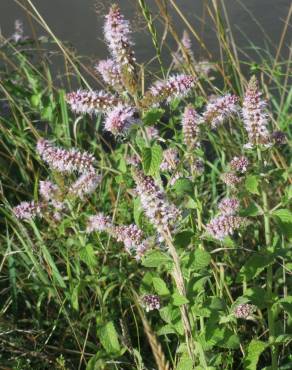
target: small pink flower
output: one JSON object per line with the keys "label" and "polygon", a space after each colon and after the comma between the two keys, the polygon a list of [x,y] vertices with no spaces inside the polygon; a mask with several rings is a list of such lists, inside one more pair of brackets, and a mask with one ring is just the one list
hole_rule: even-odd
{"label": "small pink flower", "polygon": [[194,86],[196,79],[195,77],[182,74],[176,75],[171,76],[168,80],[164,81],[157,81],[150,89],[150,93],[154,101],[161,101],[166,99],[168,103],[169,102],[176,98],[182,98],[188,95],[191,90]]}
{"label": "small pink flower", "polygon": [[161,305],[161,302],[159,296],[150,294],[143,296],[142,299],[142,303],[145,308],[146,312],[152,311],[156,309],[159,310]]}
{"label": "small pink flower", "polygon": [[99,213],[95,215],[89,217],[86,231],[87,233],[91,233],[95,231],[99,231],[99,232],[111,230],[113,227],[113,225],[110,217],[109,216],[105,216],[103,213]]}
{"label": "small pink flower", "polygon": [[101,181],[101,176],[97,174],[93,171],[82,174],[72,185],[71,185],[68,192],[79,197],[83,199],[85,195],[87,195],[92,194],[100,183]]}
{"label": "small pink flower", "polygon": [[206,227],[207,232],[214,238],[219,240],[223,240],[226,236],[231,235],[233,234],[236,229],[240,228],[244,221],[245,220],[241,217],[230,215],[225,215],[225,214],[216,217],[210,221],[210,222]]}
{"label": "small pink flower", "polygon": [[95,67],[95,70],[100,74],[103,79],[105,83],[113,87],[120,88],[122,87],[121,73],[120,69],[118,65],[115,61],[111,59],[106,59],[108,60],[102,60],[97,63]]}
{"label": "small pink flower", "polygon": [[160,137],[159,138],[159,133],[158,129],[153,126],[146,126],[145,128],[146,134],[148,137],[148,138],[152,140],[153,139],[159,139]]}
{"label": "small pink flower", "polygon": [[253,305],[249,304],[245,303],[247,304],[241,304],[235,307],[234,311],[233,312],[236,318],[247,319],[251,316],[256,309],[257,308]]}
{"label": "small pink flower", "polygon": [[53,169],[60,172],[66,172],[70,173],[75,172],[82,173],[89,172],[93,170],[93,165],[95,161],[93,155],[86,152],[81,152],[74,148],[69,150],[67,150],[54,146],[49,140],[40,139],[37,143],[37,151],[43,160]]}
{"label": "small pink flower", "polygon": [[247,170],[249,163],[248,159],[246,157],[242,156],[240,157],[235,157],[231,160],[230,165],[231,169],[240,173],[245,173]]}
{"label": "small pink flower", "polygon": [[135,169],[134,175],[134,179],[136,183],[136,191],[140,197],[141,203],[147,217],[157,230],[160,235],[161,242],[164,238],[163,235],[169,231],[174,230],[178,220],[180,219],[181,214],[174,204],[172,204],[167,200],[163,190],[158,187],[153,178],[149,176],[145,176],[143,172],[139,170]]}
{"label": "small pink flower", "polygon": [[12,209],[14,214],[18,219],[23,220],[29,220],[42,215],[41,210],[41,205],[36,203],[33,201],[29,202],[26,201],[22,202],[17,206]]}
{"label": "small pink flower", "polygon": [[126,68],[127,72],[132,73],[135,69],[135,57],[133,52],[131,48],[133,45],[131,38],[131,32],[129,23],[124,17],[121,13],[120,8],[116,4],[111,7],[109,12],[105,18],[104,33],[105,39],[112,54],[116,62],[120,66],[118,67],[122,69]]}
{"label": "small pink flower", "polygon": [[223,198],[225,199],[221,200],[218,206],[219,209],[222,214],[229,215],[235,215],[238,210],[240,206],[239,200],[235,198]]}
{"label": "small pink flower", "polygon": [[132,125],[136,124],[140,124],[140,120],[137,117],[137,113],[135,108],[127,106],[119,105],[108,113],[105,119],[105,127],[104,125],[105,130],[111,132],[114,136],[126,134],[129,129],[130,129]]}
{"label": "small pink flower", "polygon": [[248,134],[249,141],[248,146],[252,146],[258,144],[263,144],[267,145],[269,142],[268,117],[266,111],[267,102],[261,99],[262,94],[259,90],[257,79],[254,75],[250,81],[247,88],[244,98],[243,103],[242,113],[244,125],[246,130]]}
{"label": "small pink flower", "polygon": [[224,123],[228,119],[234,116],[238,113],[239,109],[238,104],[238,99],[235,95],[227,94],[227,95],[217,98],[213,101],[209,102],[203,115],[205,122],[210,123],[213,128],[215,128]]}
{"label": "small pink flower", "polygon": [[241,183],[243,179],[230,172],[229,172],[221,175],[221,179],[226,185],[231,186],[235,186]]}
{"label": "small pink flower", "polygon": [[184,142],[188,149],[192,150],[193,149],[199,146],[200,144],[198,140],[199,133],[200,131],[199,126],[202,122],[202,117],[197,113],[195,109],[190,106],[187,106],[184,111],[182,119],[182,127],[184,139]]}
{"label": "small pink flower", "polygon": [[163,159],[160,165],[160,169],[163,171],[171,171],[175,170],[178,165],[179,161],[179,154],[177,149],[175,148],[170,148],[163,151]]}
{"label": "small pink flower", "polygon": [[98,92],[86,90],[77,90],[79,91],[68,93],[67,96],[67,101],[70,106],[72,111],[78,114],[97,114],[101,112],[106,112],[116,106],[120,101],[118,98],[111,94],[101,91]]}
{"label": "small pink flower", "polygon": [[39,191],[42,198],[47,202],[53,200],[51,199],[55,199],[56,195],[59,191],[59,190],[58,186],[54,184],[50,181],[46,180],[47,181],[40,181],[39,185],[40,185]]}

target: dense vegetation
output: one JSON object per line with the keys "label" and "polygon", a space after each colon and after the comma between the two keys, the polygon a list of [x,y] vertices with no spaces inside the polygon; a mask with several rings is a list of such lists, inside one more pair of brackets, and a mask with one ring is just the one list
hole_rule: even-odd
{"label": "dense vegetation", "polygon": [[[161,16],[178,45],[168,69],[161,57],[161,46],[155,23],[145,1],[138,0],[139,5],[156,52],[156,72],[148,71],[136,60],[130,25],[116,5],[112,5],[105,17],[104,35],[110,58],[99,62],[94,67],[97,89],[90,88],[83,65],[73,51],[55,37],[45,25],[50,37],[32,40],[24,36],[18,21],[14,35],[1,41],[0,144],[1,188],[1,270],[0,365],[7,369],[175,369],[179,370],[198,369],[291,369],[292,313],[291,279],[292,195],[290,161],[292,91],[289,85],[291,60],[283,61],[278,50],[276,59],[266,57],[258,63],[246,61],[244,75],[233,44],[225,34],[224,19],[215,8],[213,15],[223,57],[220,62],[196,61],[189,32],[179,36],[173,27],[163,2],[157,1]],[[62,86],[52,78],[48,61],[55,44],[62,50],[68,72]],[[71,92],[71,79],[81,87]],[[37,12],[30,13],[41,22]]]}

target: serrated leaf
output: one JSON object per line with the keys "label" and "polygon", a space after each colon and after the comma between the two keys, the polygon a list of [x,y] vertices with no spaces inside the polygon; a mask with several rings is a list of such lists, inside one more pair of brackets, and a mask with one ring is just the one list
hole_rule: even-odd
{"label": "serrated leaf", "polygon": [[240,211],[240,216],[245,217],[253,217],[258,216],[261,212],[260,210],[254,202],[251,202],[247,207]]}
{"label": "serrated leaf", "polygon": [[172,334],[176,333],[176,332],[172,325],[168,324],[165,325],[157,331],[157,334],[158,336],[163,335]]}
{"label": "serrated leaf", "polygon": [[184,178],[179,178],[175,183],[173,187],[174,191],[179,195],[185,195],[187,194],[192,195],[193,193],[193,186],[192,182],[188,179]]}
{"label": "serrated leaf", "polygon": [[192,255],[190,258],[190,260],[189,267],[190,267],[194,270],[200,270],[208,266],[211,260],[211,255],[206,251],[202,249],[197,249]]}
{"label": "serrated leaf", "polygon": [[103,326],[97,329],[97,334],[99,338],[102,345],[108,353],[116,353],[120,351],[120,345],[118,340],[118,336],[116,330],[112,321],[109,322]]}
{"label": "serrated leaf", "polygon": [[255,254],[247,260],[247,261],[241,269],[237,280],[242,282],[245,278],[247,282],[248,281],[255,278],[257,276],[268,266],[273,263],[274,259],[274,255],[272,254]]}
{"label": "serrated leaf", "polygon": [[90,267],[92,267],[96,266],[96,258],[94,253],[94,249],[92,245],[91,244],[87,244],[80,252],[80,259]]}
{"label": "serrated leaf", "polygon": [[167,287],[166,283],[160,278],[154,277],[152,280],[153,286],[158,295],[162,296],[166,296],[170,294],[170,292]]}
{"label": "serrated leaf", "polygon": [[140,198],[135,198],[133,202],[133,215],[135,222],[137,226],[141,227],[141,219],[143,212],[143,208],[142,210]]}
{"label": "serrated leaf", "polygon": [[191,239],[194,235],[193,231],[191,230],[185,230],[175,235],[175,237],[174,242],[175,246],[183,248],[187,247],[190,244],[191,240]]}
{"label": "serrated leaf", "polygon": [[256,340],[252,340],[249,345],[247,351],[247,353],[244,359],[244,369],[247,370],[257,370],[257,365],[259,358],[261,354],[268,346],[268,344],[262,341]]}
{"label": "serrated leaf", "polygon": [[248,192],[259,195],[259,191],[258,188],[259,184],[259,180],[257,176],[253,175],[249,175],[246,177],[245,184],[245,188],[246,188]]}
{"label": "serrated leaf", "polygon": [[254,288],[249,288],[245,291],[244,296],[245,297],[253,304],[257,306],[258,308],[262,309],[266,307],[268,303],[266,297],[267,295],[265,289],[258,287],[252,287]]}
{"label": "serrated leaf", "polygon": [[156,123],[160,120],[164,113],[164,110],[159,108],[155,108],[146,112],[146,113],[143,118],[145,125],[152,125]]}
{"label": "serrated leaf", "polygon": [[166,264],[168,265],[171,264],[172,266],[172,261],[168,255],[159,251],[152,251],[148,253],[147,253],[145,257],[143,258],[142,265],[146,267],[159,267]]}
{"label": "serrated leaf", "polygon": [[174,306],[180,306],[188,303],[189,302],[187,298],[183,296],[176,292],[172,295],[172,302]]}
{"label": "serrated leaf", "polygon": [[159,172],[159,170],[163,155],[162,148],[158,145],[153,145],[155,146],[143,148],[142,153],[142,163],[144,171],[147,175],[154,176]]}
{"label": "serrated leaf", "polygon": [[292,212],[290,210],[286,209],[278,209],[273,212],[272,215],[277,217],[282,221],[280,222],[287,223],[292,223]]}

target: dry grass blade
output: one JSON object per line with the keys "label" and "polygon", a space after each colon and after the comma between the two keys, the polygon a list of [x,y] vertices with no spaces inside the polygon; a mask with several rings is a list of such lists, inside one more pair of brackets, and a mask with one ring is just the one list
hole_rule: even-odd
{"label": "dry grass blade", "polygon": [[139,298],[134,290],[132,290],[133,296],[134,296],[135,304],[137,310],[142,322],[143,326],[145,332],[151,348],[154,357],[157,365],[158,370],[169,370],[171,369],[168,361],[167,361],[161,345],[158,340],[156,336],[152,330],[150,325],[144,313],[141,309],[139,303]]}

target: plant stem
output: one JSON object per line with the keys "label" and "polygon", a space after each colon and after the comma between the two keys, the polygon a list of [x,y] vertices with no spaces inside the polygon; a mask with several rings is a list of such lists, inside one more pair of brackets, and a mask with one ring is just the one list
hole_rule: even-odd
{"label": "plant stem", "polygon": [[[273,345],[275,338],[275,331],[274,314],[270,302],[267,309],[268,317],[269,337],[269,341],[271,345],[271,357],[272,363],[271,370],[277,370],[277,348]],[[267,194],[265,190],[264,186],[262,186],[262,199],[264,215],[263,214],[264,220],[265,242],[268,249],[271,245],[271,234],[270,223],[269,208]],[[267,294],[269,300],[272,296],[273,288],[273,270],[272,265],[267,267]],[[262,165],[262,160],[260,148],[258,147],[257,152],[260,165]]]}
{"label": "plant stem", "polygon": [[[185,297],[186,295],[186,291],[184,283],[183,275],[181,269],[178,255],[174,245],[173,245],[170,231],[169,231],[163,235],[165,240],[170,254],[174,262],[174,266],[173,277],[175,281],[179,294]],[[193,363],[195,363],[194,351],[192,339],[192,335],[190,319],[187,306],[188,305],[184,304],[180,306],[186,341],[187,346],[190,358],[192,359]]]}

